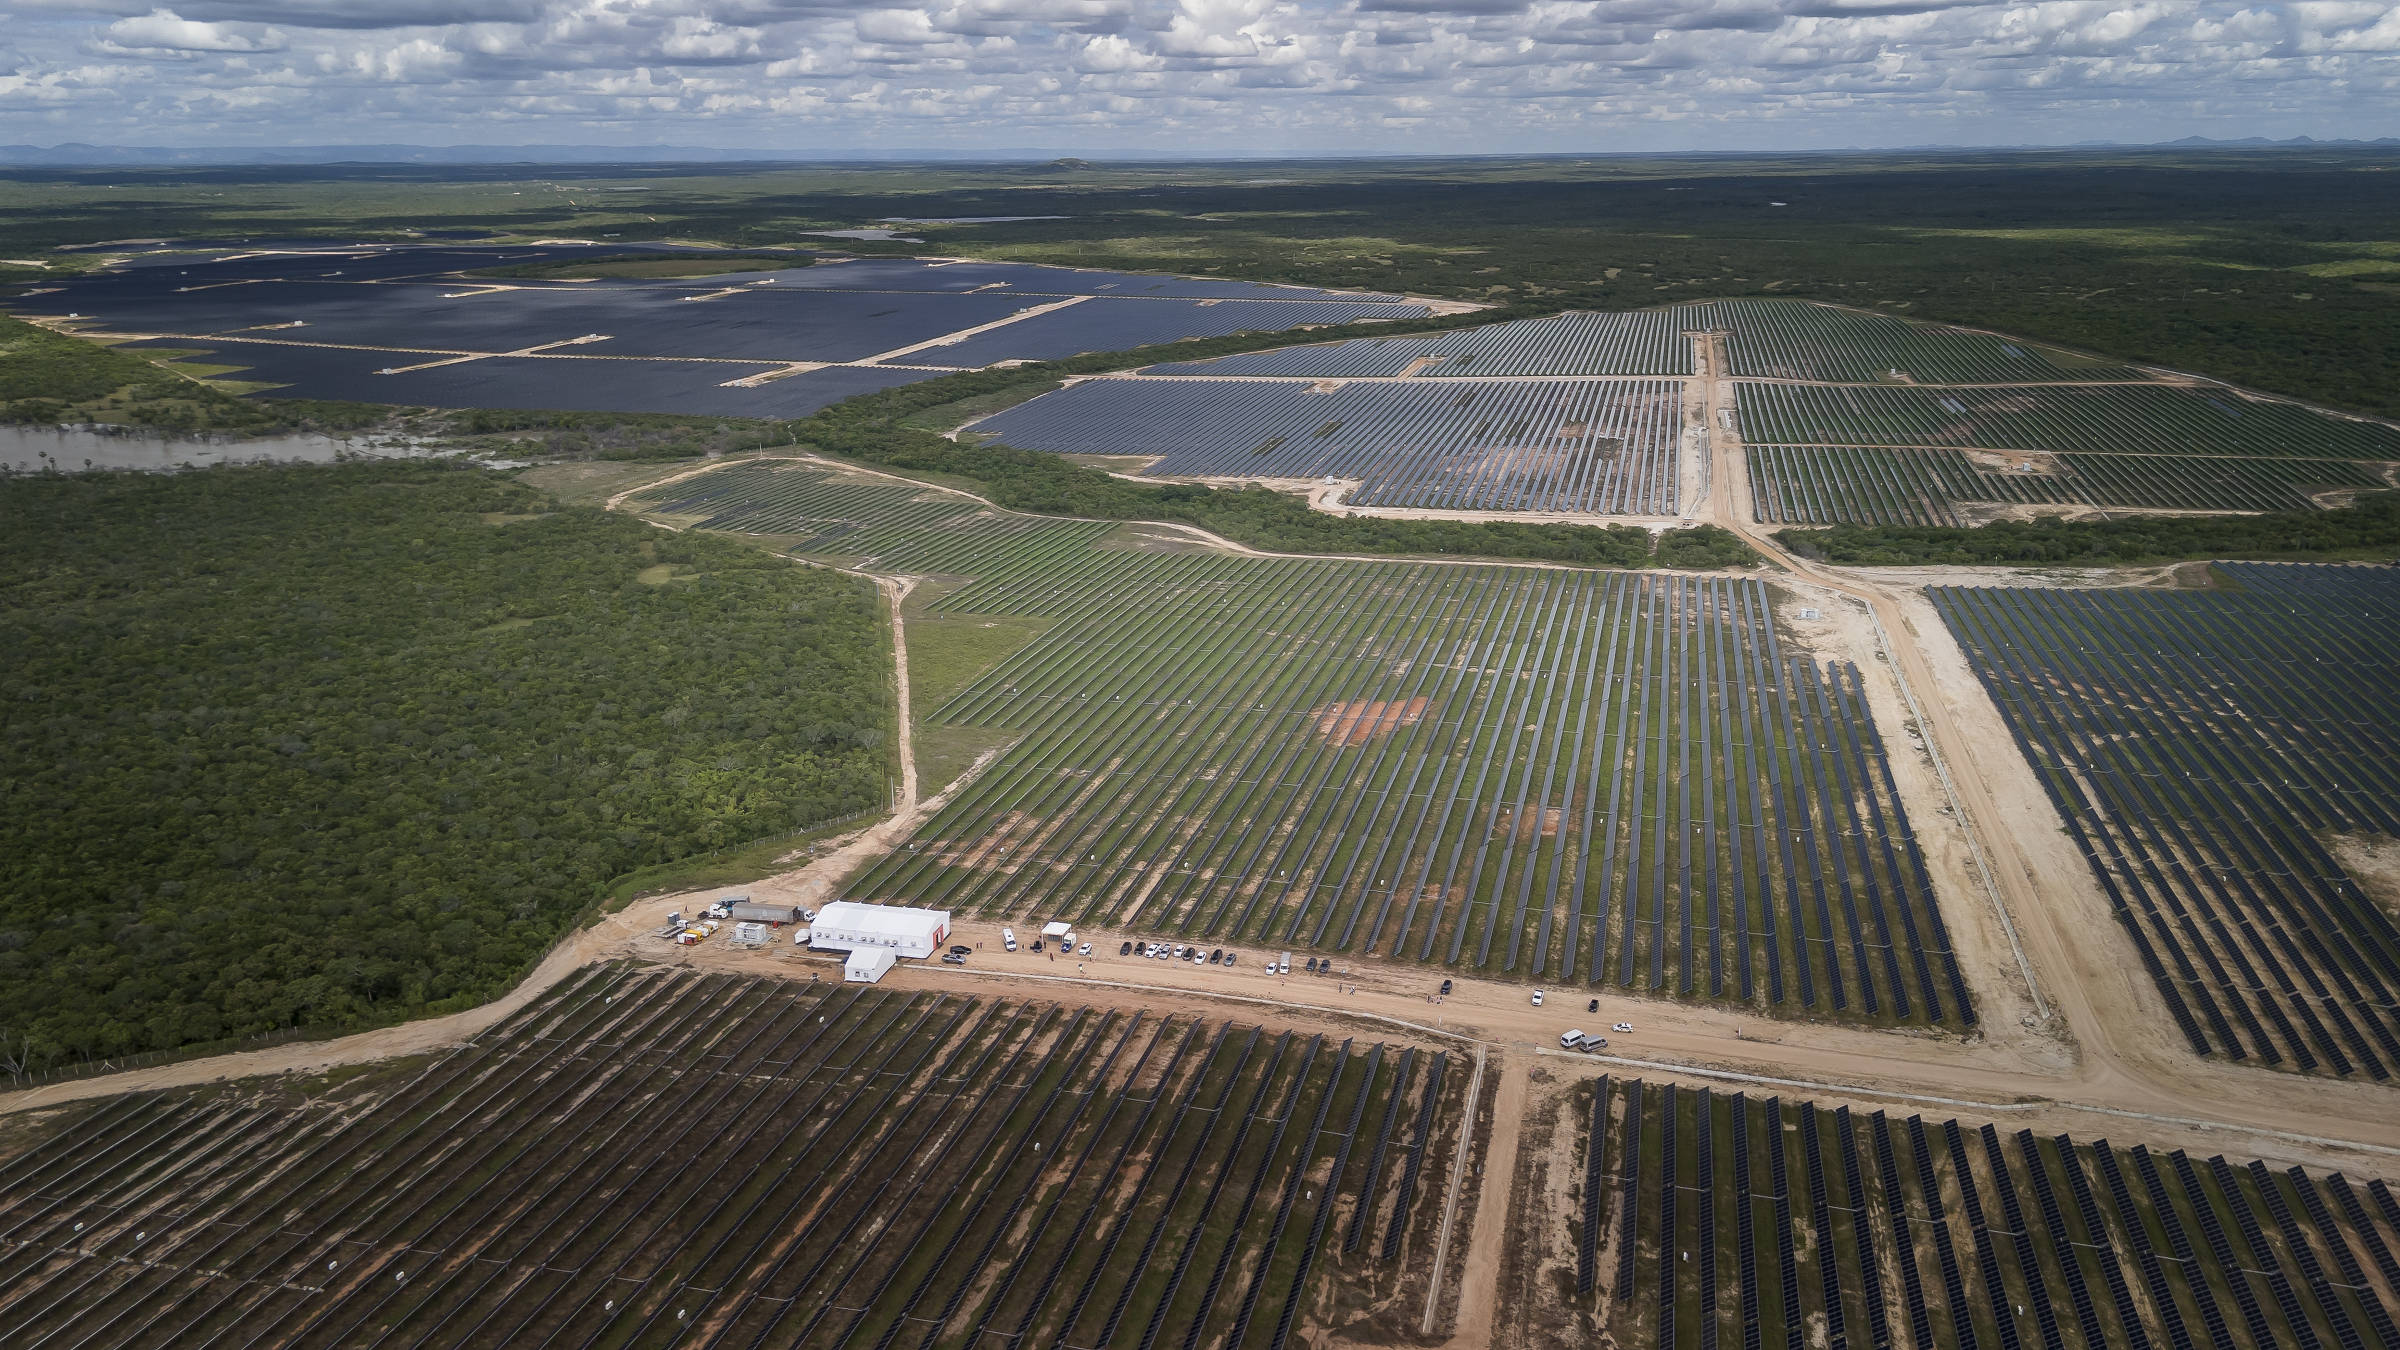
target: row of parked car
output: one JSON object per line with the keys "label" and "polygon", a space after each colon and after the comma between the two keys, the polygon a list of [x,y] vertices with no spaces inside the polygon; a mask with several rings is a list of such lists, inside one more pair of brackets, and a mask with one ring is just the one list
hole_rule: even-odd
{"label": "row of parked car", "polygon": [[1222,948],[1205,950],[1195,945],[1174,944],[1159,942],[1137,943],[1131,940],[1120,943],[1120,956],[1138,956],[1148,959],[1187,961],[1197,965],[1221,965],[1227,967],[1235,966],[1237,954]]}

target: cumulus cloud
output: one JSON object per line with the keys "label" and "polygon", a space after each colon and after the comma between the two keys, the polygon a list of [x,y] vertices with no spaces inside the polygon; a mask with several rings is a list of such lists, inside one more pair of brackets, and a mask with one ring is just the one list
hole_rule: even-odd
{"label": "cumulus cloud", "polygon": [[391,28],[441,26],[474,22],[531,22],[545,11],[543,0],[190,0],[181,7],[191,17],[208,20],[278,24],[283,26],[344,30],[374,30]]}
{"label": "cumulus cloud", "polygon": [[183,18],[163,7],[140,17],[122,18],[106,26],[96,43],[97,49],[114,54],[144,54],[255,53],[281,50],[285,44],[273,29],[246,30],[232,25]]}
{"label": "cumulus cloud", "polygon": [[0,140],[183,139],[391,140],[396,127],[424,140],[607,140],[786,146],[1080,145],[1171,150],[1548,149],[2036,140],[2212,134],[2380,135],[2400,132],[2400,0],[1502,0],[490,0],[75,0],[2,0],[14,17],[0,69]]}

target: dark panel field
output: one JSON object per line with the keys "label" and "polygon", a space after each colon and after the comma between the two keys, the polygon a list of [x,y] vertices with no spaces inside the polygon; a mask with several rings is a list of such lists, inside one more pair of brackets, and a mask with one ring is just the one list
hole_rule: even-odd
{"label": "dark panel field", "polygon": [[787,283],[814,288],[882,288],[918,291],[960,291],[1003,290],[1051,299],[1080,294],[1094,297],[1247,300],[1332,300],[1346,302],[1400,302],[1402,296],[1371,290],[1335,290],[1232,279],[1177,276],[1158,273],[970,260],[863,257],[819,264],[803,273],[781,274]]}
{"label": "dark panel field", "polygon": [[1362,485],[1351,500],[1360,505],[1504,511],[1664,514],[1676,511],[1683,382],[1674,380],[1378,381],[1324,388],[1299,380],[1181,378],[1087,380],[980,421],[974,428],[1018,447],[1062,452],[1161,456],[1148,472],[1163,475],[1358,479]]}
{"label": "dark panel field", "polygon": [[1619,1345],[1759,1347],[1868,1346],[2072,1350],[2395,1346],[2400,1208],[2386,1183],[2227,1160],[1908,1115],[1907,1119],[1605,1077],[1569,1099],[1587,1117],[1565,1231],[1539,1234],[1577,1326],[1551,1329],[1549,1344],[1574,1344],[1605,1327]]}
{"label": "dark panel field", "polygon": [[1730,375],[1831,382],[1938,384],[2004,384],[2141,379],[2143,373],[2121,363],[2079,357],[2064,351],[1991,333],[1829,305],[1767,299],[1719,301],[1684,307],[1694,326],[1725,331]]}
{"label": "dark panel field", "polygon": [[1689,331],[1708,327],[1708,305],[1668,309],[1602,313],[1569,311],[1541,318],[1500,323],[1432,336],[1371,339],[1282,349],[1151,367],[1151,373],[1336,377],[1396,376],[1453,377],[1605,375],[1686,375],[1692,370]]}
{"label": "dark panel field", "polygon": [[[497,357],[402,369],[443,357],[249,342],[218,343],[210,360],[243,368],[236,378],[275,385],[277,394],[421,406],[636,412],[672,409],[689,413],[747,417],[798,417],[848,397],[921,379],[920,371],[864,366],[832,366],[747,387],[725,387],[725,382],[776,369],[766,364],[740,362],[534,357]],[[189,347],[188,343],[169,341],[158,346]]]}
{"label": "dark panel field", "polygon": [[2400,928],[2327,851],[2333,834],[2400,835],[2400,570],[2389,568],[2222,564],[2240,591],[1933,589],[1929,592],[2035,767],[2193,1049],[2301,1069],[2387,1078],[2400,1066]]}
{"label": "dark panel field", "polygon": [[2048,451],[2400,460],[2400,426],[2323,414],[2297,404],[2248,397],[2214,386],[2147,384],[2051,388],[1930,388],[1895,386],[1824,386],[1747,382],[1738,387],[1744,440],[1772,444],[1955,447]]}
{"label": "dark panel field", "polygon": [[1179,549],[1094,545],[1107,525],[987,513],[962,497],[802,467],[752,463],[681,481],[641,500],[642,510],[749,532],[808,534],[801,547],[894,574],[978,577],[932,602],[931,615],[1046,618],[1044,633],[919,720],[1014,734],[1013,744],[902,847],[848,884],[854,898],[1134,927],[1191,937],[1359,951],[1832,1015],[1962,1025],[1974,1016],[1856,669],[1783,648],[1760,582],[1638,574],[1244,557]]}
{"label": "dark panel field", "polygon": [[1002,360],[1058,359],[1086,352],[1111,352],[1191,338],[1219,336],[1244,331],[1277,331],[1308,326],[1345,323],[1364,318],[1404,318],[1423,314],[1423,306],[1362,303],[1301,302],[1284,300],[1151,300],[1139,302],[1083,302],[923,353],[919,359],[947,365],[978,367]]}
{"label": "dark panel field", "polygon": [[108,1098],[0,1166],[0,1318],[10,1345],[56,1347],[861,1347],[960,1350],[989,1343],[1273,1350],[1305,1343],[1331,1324],[1394,1335],[1423,1306],[1466,1086],[1441,1053],[1253,1027],[872,988],[613,968],[588,971],[497,1029],[362,1098],[298,1099],[263,1088]]}
{"label": "dark panel field", "polygon": [[[767,418],[800,416],[857,393],[1005,360],[1036,360],[1206,335],[1425,314],[1425,306],[1380,295],[1016,264],[910,259],[832,259],[814,266],[675,279],[574,281],[505,274],[532,266],[643,251],[668,260],[674,250],[493,245],[171,253],[137,257],[129,268],[66,279],[10,302],[26,316],[67,319],[90,334],[158,336],[168,347],[206,350],[285,396],[409,405],[679,413]],[[813,372],[741,389],[721,385],[791,363],[856,363],[882,357],[893,363]],[[469,353],[493,364],[415,372],[406,367]],[[541,349],[539,366],[508,355]],[[954,343],[906,350],[963,333]]]}
{"label": "dark panel field", "polygon": [[2154,454],[2134,455],[2067,454],[1995,456],[1981,463],[1967,450],[1744,445],[1754,505],[1762,522],[1970,526],[1975,508],[1961,503],[2101,508],[2111,510],[2297,511],[2316,508],[2318,492],[2391,487],[2381,465],[2334,459],[2254,458]]}

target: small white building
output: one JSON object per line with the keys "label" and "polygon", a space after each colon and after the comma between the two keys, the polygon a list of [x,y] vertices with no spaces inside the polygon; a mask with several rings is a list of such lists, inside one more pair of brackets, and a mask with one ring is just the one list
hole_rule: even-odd
{"label": "small white building", "polygon": [[890,948],[873,947],[852,950],[846,959],[844,967],[845,982],[876,983],[895,965],[896,956]]}
{"label": "small white building", "polygon": [[860,951],[883,948],[895,956],[924,959],[933,956],[950,935],[950,911],[840,901],[829,903],[819,910],[808,930],[809,944],[814,949]]}

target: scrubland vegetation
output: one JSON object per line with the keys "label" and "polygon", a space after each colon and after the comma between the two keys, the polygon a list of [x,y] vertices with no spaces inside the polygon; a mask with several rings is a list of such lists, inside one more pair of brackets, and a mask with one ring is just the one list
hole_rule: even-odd
{"label": "scrubland vegetation", "polygon": [[0,648],[10,652],[0,722],[0,1031],[31,1037],[36,1063],[141,1050],[292,1026],[360,1023],[471,1005],[505,989],[619,873],[884,805],[889,751],[888,654],[872,588],[713,537],[672,535],[592,509],[562,509],[532,489],[480,470],[430,463],[224,468],[170,475],[24,476],[0,483]]}

